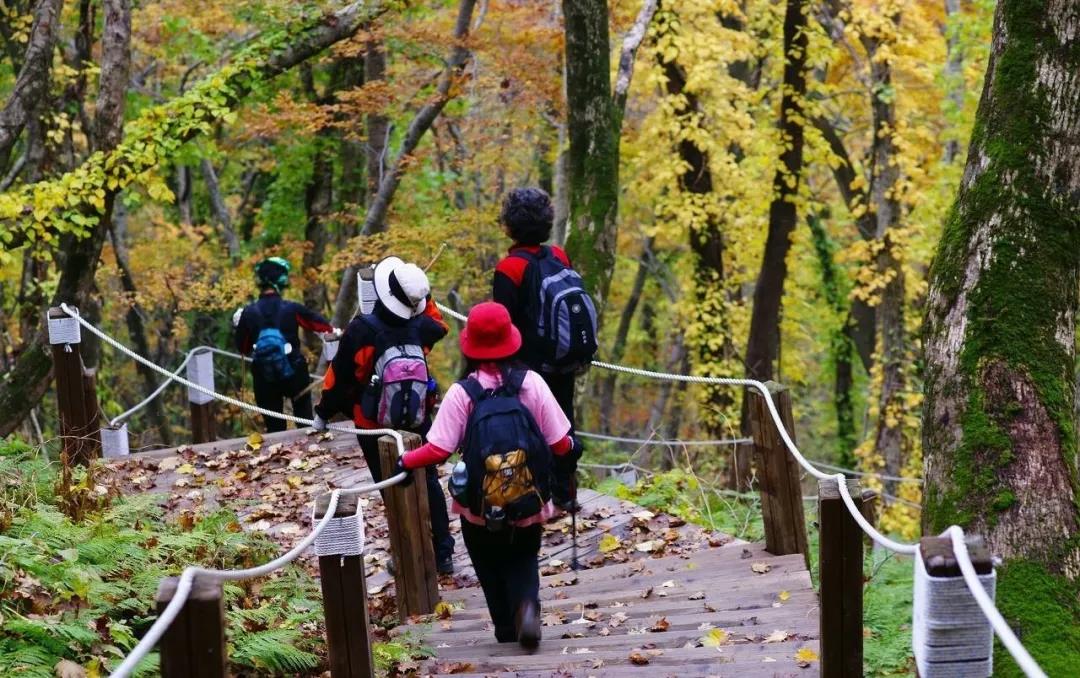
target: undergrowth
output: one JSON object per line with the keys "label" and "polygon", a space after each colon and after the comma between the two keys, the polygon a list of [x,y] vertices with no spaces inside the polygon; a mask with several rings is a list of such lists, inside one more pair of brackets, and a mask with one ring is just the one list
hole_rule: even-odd
{"label": "undergrowth", "polygon": [[[23,444],[0,442],[0,675],[33,678],[52,678],[61,659],[81,665],[89,678],[109,672],[131,649],[155,618],[154,597],[161,578],[178,575],[188,563],[218,568],[244,568],[271,560],[280,548],[261,534],[243,531],[233,513],[223,509],[190,523],[167,520],[158,504],[162,497],[145,495],[119,497],[103,486],[90,486],[87,490],[99,497],[94,509],[74,522],[60,507],[68,506],[57,493],[57,468]],[[232,675],[320,675],[326,668],[321,594],[317,580],[302,567],[290,566],[267,578],[227,584],[224,588],[230,670]],[[403,641],[375,647],[376,657],[388,662],[420,652]],[[136,675],[157,675],[158,656],[152,653],[140,666]],[[85,484],[85,472],[75,471],[73,481]]]}

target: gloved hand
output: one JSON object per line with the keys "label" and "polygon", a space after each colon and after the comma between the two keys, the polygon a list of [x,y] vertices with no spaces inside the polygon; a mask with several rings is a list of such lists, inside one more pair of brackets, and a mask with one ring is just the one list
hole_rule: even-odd
{"label": "gloved hand", "polygon": [[244,308],[240,306],[234,313],[232,317],[232,324],[234,328],[238,327]]}
{"label": "gloved hand", "polygon": [[399,483],[398,486],[403,487],[407,487],[413,483],[413,470],[405,467],[403,457],[399,457],[396,462],[394,470],[391,476],[401,473],[405,474],[404,480]]}
{"label": "gloved hand", "polygon": [[316,431],[320,433],[328,431],[328,422],[317,413],[314,414],[312,428]]}

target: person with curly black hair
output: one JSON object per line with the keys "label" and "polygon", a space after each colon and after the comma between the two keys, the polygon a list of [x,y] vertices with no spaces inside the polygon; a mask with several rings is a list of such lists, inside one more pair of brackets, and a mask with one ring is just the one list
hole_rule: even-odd
{"label": "person with curly black hair", "polygon": [[[504,231],[513,241],[508,253],[496,266],[493,282],[493,300],[507,307],[513,323],[523,335],[523,344],[517,358],[544,379],[574,429],[575,376],[595,353],[595,310],[565,251],[557,245],[545,245],[553,230],[554,212],[550,197],[541,188],[514,188],[504,197],[499,220]],[[552,360],[552,346],[567,339],[552,336],[553,332],[567,334],[569,322],[549,322],[544,328],[545,318],[555,318],[550,292],[561,287],[567,293],[565,298],[579,300],[568,306],[576,316],[572,319],[575,337],[587,335],[586,346],[570,346],[565,360]],[[552,488],[553,501],[561,508],[571,511],[575,506],[574,469],[571,465],[569,474],[558,474]],[[575,462],[582,452],[579,445],[572,456]]]}

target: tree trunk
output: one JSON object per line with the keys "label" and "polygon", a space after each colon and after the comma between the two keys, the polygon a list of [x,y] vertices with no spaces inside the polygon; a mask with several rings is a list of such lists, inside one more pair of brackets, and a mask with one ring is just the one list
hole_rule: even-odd
{"label": "tree trunk", "polygon": [[[853,320],[848,312],[842,325],[834,329],[830,342],[830,356],[834,371],[834,405],[837,428],[836,436],[837,458],[840,464],[849,467],[853,466],[855,461],[853,452],[857,442],[852,397],[853,379],[852,368],[853,342],[851,338]],[[839,285],[839,275],[834,262],[834,247],[825,228],[823,215],[809,215],[807,219],[822,275],[822,290],[827,304],[839,315],[844,316],[846,312],[845,299]]]}
{"label": "tree trunk", "polygon": [[565,23],[565,44],[568,136],[567,177],[569,188],[569,205],[567,251],[597,303],[602,314],[615,263],[618,192],[618,137],[611,85],[611,67],[607,0],[563,0],[562,7]]}
{"label": "tree trunk", "polygon": [[[1080,663],[1080,609],[1075,592],[1080,573],[1080,511],[1078,507],[1076,392],[1076,325],[1080,293],[1080,7],[1072,0],[1040,2],[998,1],[989,64],[959,193],[945,227],[931,271],[925,330],[926,396],[924,407],[925,501],[924,530],[935,533],[953,522],[986,536],[993,551],[1006,561],[999,573],[997,604],[1048,675],[1070,675]],[[1016,672],[1010,660],[1003,659],[994,666],[1004,674]]]}
{"label": "tree trunk", "polygon": [[[780,126],[784,150],[774,179],[773,194],[769,215],[769,228],[761,268],[754,291],[750,330],[746,355],[746,377],[765,381],[774,377],[774,363],[779,355],[780,309],[787,269],[786,259],[798,216],[796,207],[802,175],[804,128],[802,103],[806,92],[807,21],[804,0],[787,0],[783,34],[784,64]],[[743,431],[748,430],[744,415]]]}
{"label": "tree trunk", "polygon": [[217,173],[210,159],[205,157],[201,159],[200,167],[209,195],[213,215],[221,229],[222,238],[225,243],[229,259],[236,261],[240,254],[240,243],[233,225],[232,217],[225,203],[221,191]]}
{"label": "tree trunk", "polygon": [[55,40],[61,23],[62,0],[38,0],[25,54],[12,91],[0,113],[0,177],[6,173],[12,149],[42,97],[47,94]]}
{"label": "tree trunk", "polygon": [[[871,104],[873,127],[870,187],[870,195],[875,221],[875,241],[881,245],[874,262],[876,280],[881,281],[880,290],[875,293],[877,304],[875,312],[881,371],[881,388],[878,400],[878,419],[875,440],[875,454],[884,461],[886,474],[893,476],[901,476],[905,447],[902,426],[904,415],[903,392],[906,388],[907,346],[905,320],[905,273],[896,252],[894,233],[900,224],[901,208],[896,193],[900,173],[893,138],[896,128],[895,98],[885,94],[892,91],[891,65],[887,59],[876,58],[881,45],[874,40],[865,39],[871,63],[871,81],[874,85]],[[886,480],[885,492],[894,496],[898,494],[897,480]],[[898,26],[901,18],[898,13],[889,19]]]}
{"label": "tree trunk", "polygon": [[[144,312],[137,300],[137,288],[130,267],[126,240],[127,234],[127,215],[122,203],[115,206],[110,231],[113,250],[120,276],[120,282],[128,303],[125,318],[130,339],[136,352],[144,356],[152,356],[143,316]],[[147,406],[150,420],[158,430],[161,442],[166,446],[173,446],[172,435],[161,397],[152,400]],[[136,368],[143,381],[147,396],[157,388],[161,379],[158,373],[140,363],[136,363]]]}
{"label": "tree trunk", "polygon": [[[332,209],[334,168],[329,154],[331,149],[327,139],[321,137],[317,142],[319,146],[314,158],[312,176],[305,192],[305,207],[307,218],[305,229],[305,238],[312,247],[304,251],[303,268],[305,276],[312,276],[323,263],[330,237],[327,222]],[[327,304],[326,287],[322,282],[309,282],[304,292],[304,302],[310,309],[321,309]]]}
{"label": "tree trunk", "polygon": [[[391,203],[406,168],[407,161],[452,96],[452,85],[462,74],[470,53],[465,42],[468,36],[472,14],[477,0],[461,0],[453,34],[454,47],[436,86],[435,96],[417,112],[406,130],[401,147],[391,163],[380,171],[381,179],[369,205],[361,233],[367,235],[385,230],[385,220]],[[351,316],[357,299],[356,273],[360,265],[355,263],[345,269],[333,309],[332,321],[335,326],[343,326]]]}
{"label": "tree trunk", "polygon": [[[367,117],[367,193],[369,200],[373,202],[381,185],[387,161],[386,154],[389,147],[389,118],[381,113],[370,113]],[[382,42],[374,38],[367,43],[364,59],[365,82],[370,83],[385,80],[386,62],[386,55]]]}

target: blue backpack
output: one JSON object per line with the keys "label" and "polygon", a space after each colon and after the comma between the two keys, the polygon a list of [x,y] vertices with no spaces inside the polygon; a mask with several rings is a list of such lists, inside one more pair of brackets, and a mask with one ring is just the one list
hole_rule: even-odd
{"label": "blue backpack", "polygon": [[545,246],[536,255],[524,250],[515,250],[512,255],[529,260],[521,288],[523,300],[523,327],[518,327],[525,335],[526,349],[533,363],[529,366],[541,371],[559,373],[574,371],[590,362],[597,352],[597,315],[594,302],[584,288],[583,280],[575,270],[567,266]]}
{"label": "blue backpack", "polygon": [[295,370],[289,358],[288,351],[289,342],[278,328],[270,325],[269,320],[263,315],[263,327],[255,341],[252,354],[253,362],[253,368],[264,381],[272,383],[286,382],[294,376]]}
{"label": "blue backpack", "polygon": [[522,368],[504,373],[502,384],[494,389],[486,389],[473,376],[459,382],[471,399],[473,407],[468,419],[461,451],[466,468],[467,483],[464,497],[472,514],[485,518],[489,530],[498,530],[508,521],[521,520],[538,514],[550,498],[550,479],[552,468],[552,454],[533,416],[518,396],[527,371]]}

